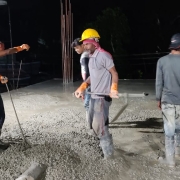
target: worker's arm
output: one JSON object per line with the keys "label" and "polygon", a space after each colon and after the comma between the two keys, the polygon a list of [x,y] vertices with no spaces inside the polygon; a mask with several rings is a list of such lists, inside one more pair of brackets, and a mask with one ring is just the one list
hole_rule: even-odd
{"label": "worker's arm", "polygon": [[161,101],[163,86],[164,82],[163,81],[163,74],[161,64],[159,60],[157,64],[156,75],[156,99],[158,102],[158,106],[161,110]]}
{"label": "worker's arm", "polygon": [[85,82],[90,85],[91,84],[90,79],[90,75],[86,80]]}
{"label": "worker's arm", "polygon": [[75,92],[76,93],[74,93],[77,98],[82,98],[83,96],[83,94],[85,90],[90,84],[90,76],[86,79],[87,80],[83,82],[80,86]]}
{"label": "worker's arm", "polygon": [[15,47],[0,51],[0,57],[7,55],[13,54],[21,51],[26,50],[28,51],[30,47],[28,46],[30,45],[24,44],[23,45]]}
{"label": "worker's arm", "polygon": [[112,58],[109,54],[105,53],[104,54],[104,55],[102,59],[102,63],[105,68],[111,73],[112,77],[112,82],[110,92],[110,97],[114,98],[118,98],[118,74],[115,68],[115,66]]}
{"label": "worker's arm", "polygon": [[109,70],[112,76],[112,84],[118,84],[118,78],[119,80],[118,75],[118,74],[115,68],[115,66],[113,67]]}
{"label": "worker's arm", "polygon": [[118,74],[115,68],[115,66],[114,66],[110,69],[109,70],[112,76],[112,83],[111,87],[110,96],[113,98],[118,98],[118,81],[119,77],[118,79]]}
{"label": "worker's arm", "polygon": [[81,71],[82,77],[84,81],[88,78],[89,74],[89,70],[88,66],[89,58],[88,57],[84,57],[83,59],[82,57],[81,64]]}

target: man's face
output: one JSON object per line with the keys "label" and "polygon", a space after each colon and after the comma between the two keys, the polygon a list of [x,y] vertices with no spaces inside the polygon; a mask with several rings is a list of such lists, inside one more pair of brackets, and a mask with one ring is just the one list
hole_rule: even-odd
{"label": "man's face", "polygon": [[0,42],[0,51],[4,50],[5,46],[4,48],[4,43]]}
{"label": "man's face", "polygon": [[84,50],[84,45],[82,44],[83,45],[79,45],[75,47],[74,46],[74,50],[79,54],[82,54]]}
{"label": "man's face", "polygon": [[90,52],[90,54],[93,54],[96,49],[96,47],[91,43],[88,43],[84,44],[85,51],[86,50]]}

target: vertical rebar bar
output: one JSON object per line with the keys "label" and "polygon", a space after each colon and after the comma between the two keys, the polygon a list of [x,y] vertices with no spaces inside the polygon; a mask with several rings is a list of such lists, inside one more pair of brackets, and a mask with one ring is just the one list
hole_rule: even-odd
{"label": "vertical rebar bar", "polygon": [[63,80],[63,84],[66,84],[73,81],[73,52],[71,47],[71,43],[73,39],[73,29],[72,24],[73,20],[71,10],[71,5],[70,0],[65,0],[65,8],[62,1],[63,0],[60,0],[61,8],[61,36],[62,54],[62,68]]}

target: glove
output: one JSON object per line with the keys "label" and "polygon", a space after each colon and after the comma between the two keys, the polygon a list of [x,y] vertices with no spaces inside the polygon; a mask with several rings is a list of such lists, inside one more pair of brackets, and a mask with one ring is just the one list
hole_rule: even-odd
{"label": "glove", "polygon": [[1,76],[0,74],[0,80],[2,84],[4,84],[8,82],[8,78],[4,76]]}
{"label": "glove", "polygon": [[110,93],[110,97],[113,98],[119,98],[118,93],[118,84],[116,83],[112,83]]}
{"label": "glove", "polygon": [[79,98],[83,97],[83,93],[85,90],[89,85],[88,83],[84,82],[83,82],[79,88],[74,92],[76,93],[74,93],[77,98]]}
{"label": "glove", "polygon": [[20,45],[22,46],[13,47],[16,48],[17,52],[23,51],[24,50],[28,51],[30,47],[28,46],[30,45],[24,44]]}

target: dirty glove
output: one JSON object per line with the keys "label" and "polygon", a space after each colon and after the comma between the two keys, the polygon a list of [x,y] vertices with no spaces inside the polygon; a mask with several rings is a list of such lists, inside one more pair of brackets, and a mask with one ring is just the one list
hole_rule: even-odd
{"label": "dirty glove", "polygon": [[111,98],[119,98],[118,93],[118,84],[116,83],[112,83],[111,87],[110,94],[109,94]]}
{"label": "dirty glove", "polygon": [[4,84],[8,82],[8,78],[4,76],[1,76],[0,74],[0,80],[2,84]]}
{"label": "dirty glove", "polygon": [[84,96],[83,93],[85,90],[89,85],[88,83],[84,82],[83,82],[79,88],[74,92],[76,93],[74,93],[77,98],[82,98]]}
{"label": "dirty glove", "polygon": [[28,51],[30,47],[28,44],[22,44],[21,46],[13,47],[16,48],[17,52],[23,51],[24,50]]}

